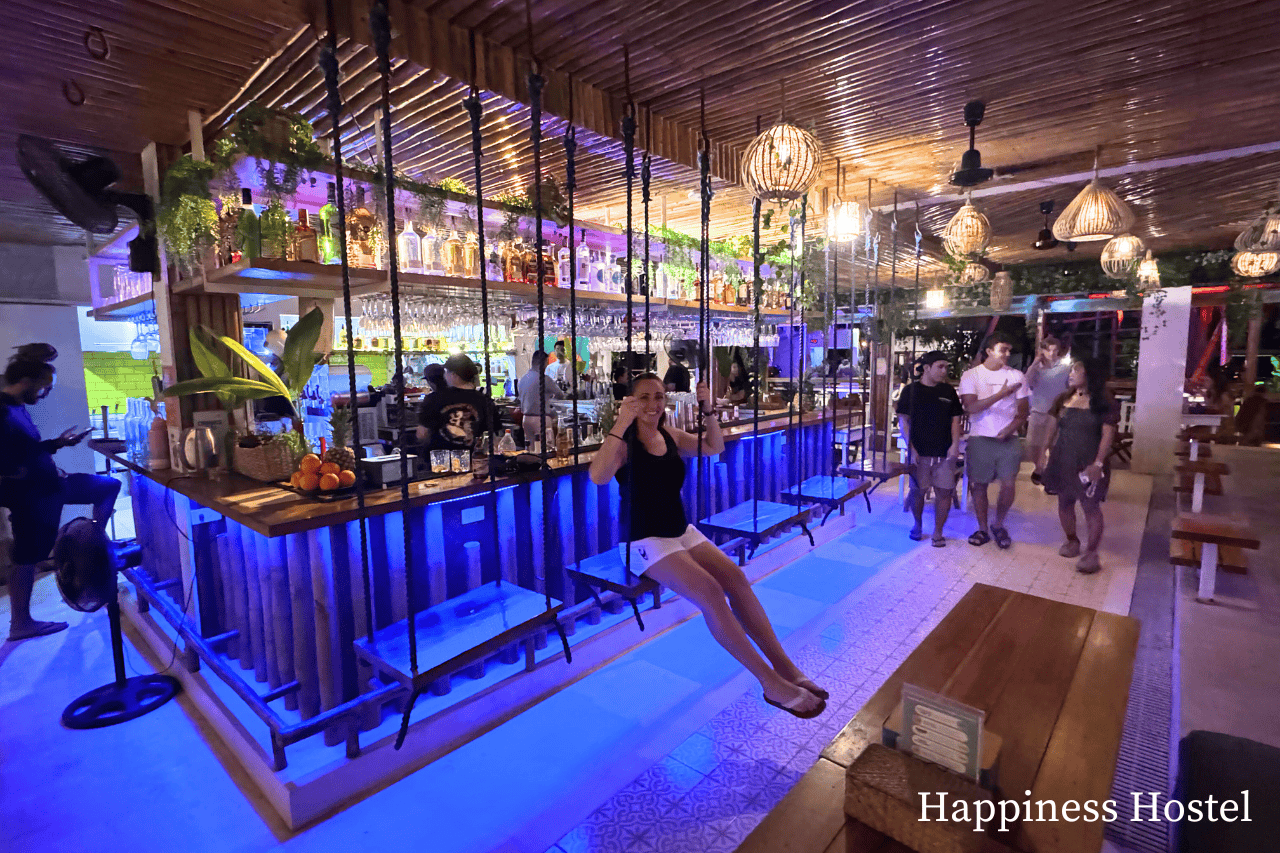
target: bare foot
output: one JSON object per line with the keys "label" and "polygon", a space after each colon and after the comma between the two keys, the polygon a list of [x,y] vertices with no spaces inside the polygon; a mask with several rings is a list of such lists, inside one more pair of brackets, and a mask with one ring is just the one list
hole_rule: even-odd
{"label": "bare foot", "polygon": [[66,629],[69,623],[64,622],[53,622],[31,621],[30,623],[19,625],[11,624],[8,640],[14,642],[32,638],[54,634]]}

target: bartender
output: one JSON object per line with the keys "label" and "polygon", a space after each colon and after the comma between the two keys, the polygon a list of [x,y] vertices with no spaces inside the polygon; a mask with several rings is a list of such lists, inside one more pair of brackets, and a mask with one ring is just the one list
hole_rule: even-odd
{"label": "bartender", "polygon": [[110,477],[87,474],[64,475],[54,463],[53,454],[62,448],[77,445],[90,431],[72,427],[53,439],[43,441],[26,408],[46,398],[55,386],[56,371],[51,362],[57,351],[47,345],[25,345],[8,361],[0,394],[0,505],[9,508],[13,535],[12,566],[9,579],[11,622],[8,639],[12,642],[64,631],[68,623],[35,620],[30,615],[30,603],[36,564],[49,557],[58,533],[64,504],[92,504],[94,523],[103,528],[112,513],[120,482]]}
{"label": "bartender", "polygon": [[[554,428],[555,418],[550,401],[564,398],[564,393],[548,374],[544,380],[543,376],[547,371],[547,354],[540,349],[533,353],[531,360],[531,368],[520,378],[517,387],[520,408],[522,415],[522,428],[527,441],[541,437],[542,425],[541,413],[545,411],[549,424]],[[545,385],[545,397],[540,393]]]}
{"label": "bartender", "polygon": [[728,377],[728,392],[722,402],[727,405],[732,406],[745,403],[749,395],[751,383],[740,353],[735,353],[731,362]]}
{"label": "bartender", "polygon": [[443,364],[447,387],[428,396],[421,406],[417,434],[418,441],[427,444],[428,450],[472,450],[483,433],[497,429],[499,416],[491,398],[475,388],[479,373],[477,365],[465,354],[454,354]]}

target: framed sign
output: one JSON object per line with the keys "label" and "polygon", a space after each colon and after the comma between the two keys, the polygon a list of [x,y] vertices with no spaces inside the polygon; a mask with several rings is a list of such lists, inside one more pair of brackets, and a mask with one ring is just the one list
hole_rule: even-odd
{"label": "framed sign", "polygon": [[982,736],[984,712],[910,684],[904,684],[902,692],[902,730],[898,742],[898,749],[975,780],[979,780],[982,751]]}

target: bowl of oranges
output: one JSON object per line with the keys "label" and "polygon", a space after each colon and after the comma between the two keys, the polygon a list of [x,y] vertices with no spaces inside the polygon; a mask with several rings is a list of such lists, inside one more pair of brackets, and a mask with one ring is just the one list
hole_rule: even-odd
{"label": "bowl of oranges", "polygon": [[356,481],[356,472],[349,468],[343,468],[339,462],[326,460],[313,452],[302,457],[295,472],[290,479],[290,486],[299,491],[314,495],[342,493],[353,489]]}

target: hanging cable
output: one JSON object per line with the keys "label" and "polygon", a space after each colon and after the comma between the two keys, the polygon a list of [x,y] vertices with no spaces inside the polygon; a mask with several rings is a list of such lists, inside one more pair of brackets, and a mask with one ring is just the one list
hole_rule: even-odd
{"label": "hanging cable", "polygon": [[[336,19],[333,0],[326,0],[327,38],[320,51],[319,62],[325,77],[327,104],[331,126],[331,142],[335,168],[335,200],[338,216],[338,236],[346,329],[346,343],[348,355],[348,373],[352,429],[351,433],[352,451],[358,459],[360,455],[360,436],[353,336],[352,307],[347,240],[343,158],[340,126],[343,104],[338,84],[339,65],[336,56]],[[357,476],[355,481],[358,512],[362,577],[367,641],[373,643],[374,623],[365,499],[365,485],[363,477]]]}
{"label": "hanging cable", "polygon": [[[415,604],[410,526],[406,520],[409,507],[409,466],[407,448],[403,445],[407,432],[403,343],[399,294],[397,242],[393,237],[387,240],[388,262],[395,356],[400,450],[400,484],[402,511],[407,514],[403,528],[405,561],[405,589],[411,673],[416,677],[418,673]],[[383,146],[383,172],[385,180],[387,235],[395,235],[395,178],[394,174],[390,95],[390,73],[389,45],[391,37],[386,0],[374,0],[370,13],[370,26],[375,44],[380,81],[381,127]]]}

